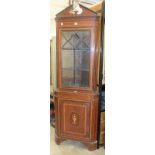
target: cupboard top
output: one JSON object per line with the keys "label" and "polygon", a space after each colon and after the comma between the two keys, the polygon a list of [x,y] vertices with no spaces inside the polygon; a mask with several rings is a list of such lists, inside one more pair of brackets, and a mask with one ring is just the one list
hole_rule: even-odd
{"label": "cupboard top", "polygon": [[98,15],[96,14],[97,13],[81,5],[79,5],[81,10],[82,10],[79,15],[78,12],[73,12],[72,10],[73,6],[72,5],[68,7],[60,12],[56,15],[56,20],[60,20],[62,18],[66,18],[64,19],[69,18],[93,18],[91,19],[98,17]]}

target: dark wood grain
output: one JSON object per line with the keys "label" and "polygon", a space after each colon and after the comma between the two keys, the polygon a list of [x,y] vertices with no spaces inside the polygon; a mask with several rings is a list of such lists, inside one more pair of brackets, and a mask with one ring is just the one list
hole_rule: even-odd
{"label": "dark wood grain", "polygon": [[[55,140],[58,145],[63,141],[68,139],[80,141],[87,146],[89,150],[95,150],[97,147],[97,131],[98,109],[98,103],[99,97],[97,85],[98,71],[99,49],[99,31],[100,17],[94,12],[82,6],[83,12],[81,15],[74,15],[70,13],[71,7],[70,6],[56,15],[57,29],[57,70],[57,89],[54,94],[56,124],[55,125],[56,132],[55,133]],[[90,63],[90,72],[89,85],[87,88],[77,87],[63,87],[62,83],[61,56],[62,58],[61,51],[61,42],[62,38],[61,33],[64,30],[89,30],[91,33]]]}

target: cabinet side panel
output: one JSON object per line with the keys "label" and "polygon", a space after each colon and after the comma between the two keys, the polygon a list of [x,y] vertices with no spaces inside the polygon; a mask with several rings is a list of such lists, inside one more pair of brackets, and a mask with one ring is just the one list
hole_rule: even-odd
{"label": "cabinet side panel", "polygon": [[58,99],[55,95],[54,97],[54,101],[55,109],[55,132],[58,137],[59,135],[59,120],[58,115],[59,117],[58,112]]}
{"label": "cabinet side panel", "polygon": [[93,141],[97,139],[97,127],[98,113],[98,98],[97,100],[93,101],[91,105],[91,120],[90,123],[91,121],[90,127],[91,125],[91,136],[90,134],[91,141]]}

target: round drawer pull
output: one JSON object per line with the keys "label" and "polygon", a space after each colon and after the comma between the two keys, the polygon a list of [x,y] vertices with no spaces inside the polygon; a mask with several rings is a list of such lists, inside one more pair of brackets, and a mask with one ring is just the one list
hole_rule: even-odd
{"label": "round drawer pull", "polygon": [[63,22],[61,22],[61,26],[63,26]]}
{"label": "round drawer pull", "polygon": [[78,25],[78,23],[76,22],[74,22],[74,25]]}

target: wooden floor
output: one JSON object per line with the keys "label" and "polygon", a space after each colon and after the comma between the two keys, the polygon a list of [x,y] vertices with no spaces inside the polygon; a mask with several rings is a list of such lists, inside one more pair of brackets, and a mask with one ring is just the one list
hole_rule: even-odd
{"label": "wooden floor", "polygon": [[54,139],[54,132],[55,132],[53,127],[51,127],[50,144],[51,148],[50,153],[51,151],[50,155],[105,155],[105,152],[103,147],[100,148],[100,149],[93,151],[88,151],[86,147],[82,144],[78,142],[72,141],[69,140],[62,143],[60,144],[62,145],[56,145]]}

